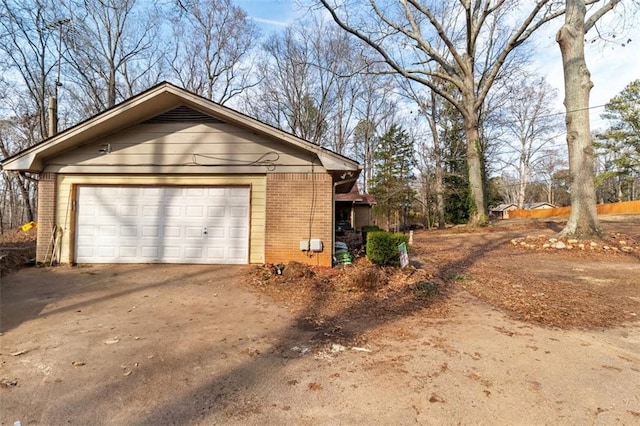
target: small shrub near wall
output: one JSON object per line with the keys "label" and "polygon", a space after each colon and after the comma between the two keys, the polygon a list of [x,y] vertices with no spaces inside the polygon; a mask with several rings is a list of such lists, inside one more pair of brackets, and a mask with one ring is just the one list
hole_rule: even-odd
{"label": "small shrub near wall", "polygon": [[383,231],[378,226],[374,225],[368,225],[366,226],[362,226],[361,230],[362,236],[362,243],[365,247],[366,246],[367,240],[367,234],[370,232],[379,231]]}
{"label": "small shrub near wall", "polygon": [[407,235],[400,233],[394,233],[380,231],[376,231],[367,233],[366,256],[372,263],[383,266],[400,266],[400,261],[398,249],[398,245],[404,242],[406,244],[408,243],[408,239]]}

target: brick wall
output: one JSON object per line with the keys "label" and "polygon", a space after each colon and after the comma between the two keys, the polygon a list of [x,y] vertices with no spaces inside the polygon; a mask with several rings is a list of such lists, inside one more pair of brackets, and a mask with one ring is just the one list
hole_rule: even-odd
{"label": "brick wall", "polygon": [[[265,263],[287,263],[291,261],[296,261],[314,265],[331,266],[332,262],[333,230],[332,215],[333,195],[333,184],[330,175],[323,173],[267,173],[266,202]],[[324,249],[321,253],[305,252],[300,251],[300,240],[305,240],[310,238],[322,240]]]}
{"label": "brick wall", "polygon": [[36,262],[49,262],[52,252],[52,233],[55,225],[56,195],[56,185],[57,177],[55,173],[40,173],[38,183],[38,188],[37,209],[38,207],[37,222],[38,225],[37,232]]}

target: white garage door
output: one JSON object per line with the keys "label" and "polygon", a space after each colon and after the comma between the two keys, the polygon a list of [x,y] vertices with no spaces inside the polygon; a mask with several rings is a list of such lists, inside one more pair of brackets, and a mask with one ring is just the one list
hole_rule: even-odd
{"label": "white garage door", "polygon": [[76,263],[205,263],[248,264],[249,220],[249,187],[155,187],[133,186],[79,186],[77,195],[78,205],[76,227]]}

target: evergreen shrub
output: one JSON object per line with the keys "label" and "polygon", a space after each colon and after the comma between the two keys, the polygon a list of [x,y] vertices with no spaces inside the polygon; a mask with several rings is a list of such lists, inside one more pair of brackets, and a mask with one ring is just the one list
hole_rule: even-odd
{"label": "evergreen shrub", "polygon": [[367,235],[369,232],[380,231],[381,231],[381,227],[380,229],[377,225],[365,225],[367,226],[362,226],[361,230],[362,238],[362,243],[365,247],[366,246],[367,240]]}
{"label": "evergreen shrub", "polygon": [[367,232],[366,257],[373,263],[382,266],[400,266],[400,261],[398,249],[398,245],[404,242],[406,244],[408,243],[408,239],[407,235],[400,233],[395,233],[379,231]]}

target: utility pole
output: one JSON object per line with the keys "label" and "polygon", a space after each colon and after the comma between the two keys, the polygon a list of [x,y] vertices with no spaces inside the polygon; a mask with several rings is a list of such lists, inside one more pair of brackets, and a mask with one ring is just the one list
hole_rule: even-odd
{"label": "utility pole", "polygon": [[48,108],[48,113],[49,117],[48,124],[48,137],[51,137],[57,134],[58,128],[58,91],[60,86],[62,86],[61,80],[61,71],[62,27],[69,24],[71,20],[67,18],[63,19],[59,19],[47,25],[46,28],[51,29],[57,28],[59,37],[58,42],[57,74],[54,86],[54,95],[49,97]]}

